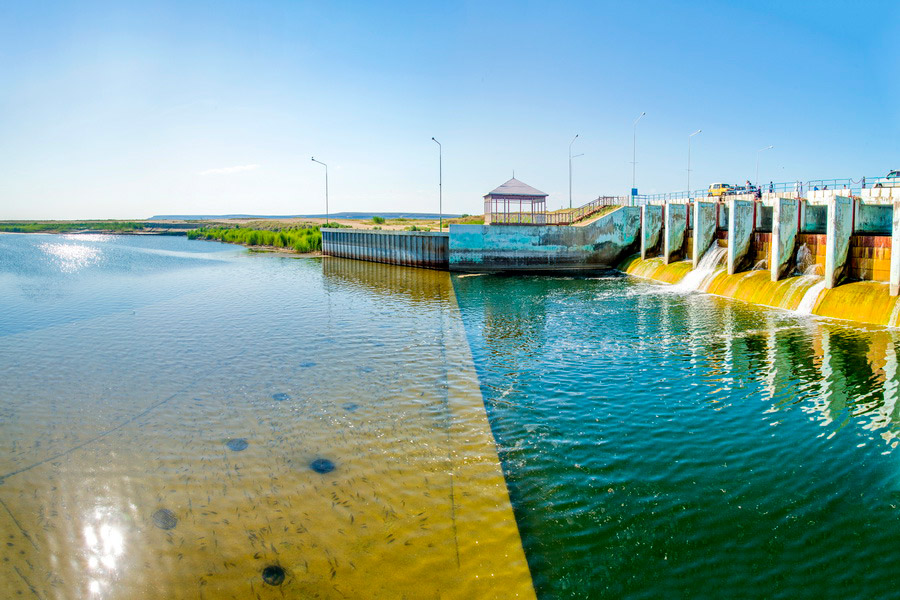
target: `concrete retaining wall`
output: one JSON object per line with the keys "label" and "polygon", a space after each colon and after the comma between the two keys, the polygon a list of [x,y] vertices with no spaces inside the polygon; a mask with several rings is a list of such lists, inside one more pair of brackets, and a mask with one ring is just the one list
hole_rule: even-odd
{"label": "concrete retaining wall", "polygon": [[761,232],[757,231],[752,234],[750,249],[748,253],[751,260],[747,263],[752,269],[769,269],[772,241],[772,234],[768,232]]}
{"label": "concrete retaining wall", "polygon": [[717,230],[727,231],[729,222],[729,209],[728,204],[717,204],[718,210]]}
{"label": "concrete retaining wall", "polygon": [[893,205],[883,205],[869,204],[861,202],[856,202],[856,209],[854,229],[854,233],[865,233],[889,235],[892,231],[893,213]]}
{"label": "concrete retaining wall", "polygon": [[900,199],[893,201],[892,208],[893,217],[892,232],[892,239],[889,284],[890,286],[890,295],[893,296],[900,294]]}
{"label": "concrete retaining wall", "polygon": [[770,233],[773,229],[774,210],[772,206],[767,206],[757,202],[756,205],[756,215],[755,230]]}
{"label": "concrete retaining wall", "polygon": [[887,187],[879,188],[869,187],[860,191],[860,197],[864,202],[875,203],[884,203],[890,205],[896,200],[900,200],[900,187]]}
{"label": "concrete retaining wall", "polygon": [[807,190],[805,195],[808,202],[814,204],[827,205],[831,200],[831,199],[839,196],[844,197],[850,197],[852,193],[849,188],[844,188],[840,189],[820,190]]}
{"label": "concrete retaining wall", "polygon": [[377,231],[367,230],[322,228],[322,251],[324,255],[391,264],[447,270],[449,262],[449,233],[435,232]]}
{"label": "concrete retaining wall", "polygon": [[805,233],[824,234],[827,229],[827,206],[815,205],[808,204],[805,200],[801,204],[801,232]]}
{"label": "concrete retaining wall", "polygon": [[847,261],[847,275],[849,279],[871,281],[890,282],[890,261],[892,246],[890,235],[852,235],[850,242]]}
{"label": "concrete retaining wall", "polygon": [[626,254],[636,251],[639,245],[641,207],[622,207],[590,224],[581,227],[565,226],[510,226],[450,225],[449,268],[453,271],[483,272],[488,271],[541,271],[615,268]]}
{"label": "concrete retaining wall", "polygon": [[795,245],[797,250],[803,245],[805,245],[810,254],[810,258],[813,264],[817,265],[816,274],[824,274],[827,240],[825,234],[815,234],[799,233],[796,237]]}

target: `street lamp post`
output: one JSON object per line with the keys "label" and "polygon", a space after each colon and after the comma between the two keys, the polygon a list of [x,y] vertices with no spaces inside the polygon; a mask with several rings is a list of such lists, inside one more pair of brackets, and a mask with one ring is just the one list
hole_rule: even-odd
{"label": "street lamp post", "polygon": [[690,198],[691,186],[690,180],[691,176],[691,138],[696,135],[702,132],[699,128],[697,131],[689,135],[688,156],[687,179],[687,187],[688,195]]}
{"label": "street lamp post", "polygon": [[569,170],[569,209],[572,210],[572,158],[573,160],[572,151],[572,146],[576,140],[580,136],[577,133],[570,143],[568,150],[569,164],[568,162]]}
{"label": "street lamp post", "polygon": [[762,151],[768,150],[774,148],[773,144],[768,146],[757,151],[757,155],[756,174],[756,186],[759,190],[759,169],[760,155]]}
{"label": "street lamp post", "polygon": [[636,180],[635,176],[636,172],[636,125],[646,113],[642,112],[640,116],[634,121],[633,128],[633,158],[632,163],[633,167],[633,171],[632,190],[635,190]]}
{"label": "street lamp post", "polygon": [[315,159],[314,157],[310,157],[312,161],[322,165],[325,167],[325,187],[326,209],[326,219],[325,226],[329,226],[330,216],[329,218],[328,180],[328,169],[327,164]]}
{"label": "street lamp post", "polygon": [[439,146],[439,230],[442,231],[442,147],[439,141],[438,141],[434,137],[430,138]]}

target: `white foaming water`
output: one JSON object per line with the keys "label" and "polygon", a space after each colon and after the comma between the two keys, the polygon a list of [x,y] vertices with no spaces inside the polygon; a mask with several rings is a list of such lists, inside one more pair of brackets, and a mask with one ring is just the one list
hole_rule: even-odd
{"label": "white foaming water", "polygon": [[797,249],[796,258],[796,269],[800,274],[809,276],[814,275],[822,275],[820,265],[817,264],[814,257],[805,243]]}
{"label": "white foaming water", "polygon": [[789,304],[799,288],[809,283],[818,279],[819,278],[806,275],[796,277],[794,281],[790,285],[788,289],[783,296],[781,301],[778,307],[789,309]]}
{"label": "white foaming water", "polygon": [[898,327],[898,316],[900,316],[900,300],[897,300],[893,308],[887,324],[888,327],[894,328]]}
{"label": "white foaming water", "polygon": [[820,265],[813,263],[805,268],[803,274],[807,276],[818,276],[822,275],[820,272]]}
{"label": "white foaming water", "polygon": [[691,271],[677,284],[673,287],[678,290],[691,291],[700,290],[718,267],[720,266],[727,252],[727,248],[718,246],[715,242],[706,252],[701,259],[697,267]]}
{"label": "white foaming water", "polygon": [[796,255],[796,263],[798,271],[805,272],[810,266],[814,266],[814,261],[807,245],[803,242],[797,250]]}
{"label": "white foaming water", "polygon": [[814,307],[821,293],[825,288],[826,283],[823,279],[807,290],[802,299],[795,312],[808,315],[811,314]]}

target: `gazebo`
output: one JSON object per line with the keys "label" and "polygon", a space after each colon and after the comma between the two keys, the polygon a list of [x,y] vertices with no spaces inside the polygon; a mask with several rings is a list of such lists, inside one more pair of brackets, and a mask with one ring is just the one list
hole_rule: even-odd
{"label": "gazebo", "polygon": [[512,178],[503,184],[484,196],[484,206],[485,224],[546,224],[546,199],[548,195],[516,179]]}

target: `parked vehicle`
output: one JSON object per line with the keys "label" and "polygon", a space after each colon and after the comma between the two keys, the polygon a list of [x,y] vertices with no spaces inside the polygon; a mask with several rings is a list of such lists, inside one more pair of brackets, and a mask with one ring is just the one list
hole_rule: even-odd
{"label": "parked vehicle", "polygon": [[758,197],[761,193],[760,189],[756,186],[751,184],[751,185],[736,186],[732,187],[722,195],[725,196],[744,195],[748,195],[752,194]]}
{"label": "parked vehicle", "polygon": [[734,189],[733,185],[722,183],[714,183],[709,186],[708,191],[708,196],[713,197],[720,197],[728,194],[730,190]]}
{"label": "parked vehicle", "polygon": [[900,187],[900,170],[892,170],[883,178],[876,180],[874,187],[877,188],[883,188],[885,187],[889,188]]}

